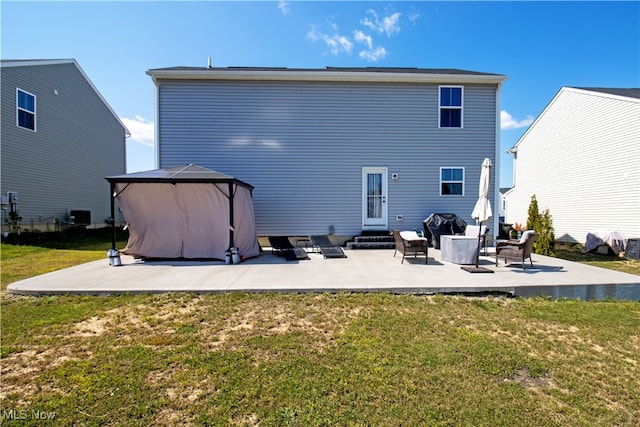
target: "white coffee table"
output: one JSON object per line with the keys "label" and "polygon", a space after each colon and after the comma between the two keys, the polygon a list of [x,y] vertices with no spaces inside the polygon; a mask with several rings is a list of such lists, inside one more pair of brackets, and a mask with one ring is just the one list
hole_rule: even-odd
{"label": "white coffee table", "polygon": [[476,237],[452,235],[442,235],[440,244],[441,256],[442,261],[458,264],[475,264],[478,247],[478,238]]}

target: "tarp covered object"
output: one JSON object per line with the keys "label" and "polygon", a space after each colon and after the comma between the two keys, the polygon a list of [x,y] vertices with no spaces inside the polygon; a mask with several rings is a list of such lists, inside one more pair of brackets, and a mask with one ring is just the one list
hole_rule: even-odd
{"label": "tarp covered object", "polygon": [[585,253],[594,250],[601,245],[607,245],[612,249],[615,254],[619,254],[620,252],[625,250],[627,244],[627,240],[621,232],[604,230],[595,230],[587,233],[585,245],[583,252]]}
{"label": "tarp covered object", "polygon": [[129,239],[122,253],[144,258],[224,259],[226,251],[233,246],[237,247],[240,255],[249,258],[259,254],[251,192],[253,187],[232,177],[194,165],[115,176],[105,178],[111,183],[112,193],[118,200],[128,226]]}
{"label": "tarp covered object", "polygon": [[433,213],[423,221],[423,225],[425,236],[429,242],[430,245],[436,249],[440,249],[440,235],[450,235],[461,234],[465,232],[466,222],[456,215],[448,213]]}

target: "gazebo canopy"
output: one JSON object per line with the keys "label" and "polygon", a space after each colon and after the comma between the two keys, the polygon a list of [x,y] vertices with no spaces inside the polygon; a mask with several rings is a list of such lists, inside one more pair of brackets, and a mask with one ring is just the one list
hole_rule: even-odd
{"label": "gazebo canopy", "polygon": [[[251,193],[254,187],[231,176],[195,165],[190,165],[105,177],[110,182],[112,219],[117,198],[128,225],[129,239],[123,253],[146,258],[203,258],[224,259],[225,253],[230,247],[237,247],[241,255],[248,258],[259,255]],[[115,249],[115,224],[114,220],[112,248]]]}
{"label": "gazebo canopy", "polygon": [[159,169],[107,177],[105,179],[111,183],[143,182],[152,183],[175,183],[180,182],[203,183],[234,183],[249,188],[251,191],[254,187],[249,184],[231,176],[212,170],[194,164],[190,164],[185,166],[180,166],[169,168]]}

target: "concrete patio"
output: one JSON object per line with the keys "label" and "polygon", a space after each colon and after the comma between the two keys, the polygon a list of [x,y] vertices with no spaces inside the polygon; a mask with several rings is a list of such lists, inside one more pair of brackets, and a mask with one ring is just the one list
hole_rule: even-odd
{"label": "concrete patio", "polygon": [[459,265],[441,261],[439,250],[429,248],[429,264],[424,265],[424,257],[409,258],[401,265],[401,254],[394,256],[394,250],[346,250],[347,258],[326,259],[320,254],[312,253],[309,260],[289,262],[272,254],[269,248],[260,256],[237,265],[226,265],[220,261],[160,261],[144,262],[125,255],[121,256],[122,266],[111,267],[105,253],[105,259],[42,275],[10,284],[7,288],[9,293],[25,295],[84,294],[93,295],[135,293],[189,292],[204,293],[244,291],[250,292],[384,292],[422,294],[445,293],[480,294],[504,294],[512,296],[528,296],[545,295],[556,298],[607,299],[640,300],[640,276],[585,265],[555,258],[533,254],[534,266],[523,270],[520,263],[505,264],[502,260],[497,268],[493,256],[481,256],[480,265],[492,270],[494,274],[475,274],[462,270]]}

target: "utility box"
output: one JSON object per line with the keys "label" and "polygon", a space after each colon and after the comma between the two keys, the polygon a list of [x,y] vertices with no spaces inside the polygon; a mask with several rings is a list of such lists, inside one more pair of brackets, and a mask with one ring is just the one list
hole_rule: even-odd
{"label": "utility box", "polygon": [[74,225],[83,226],[87,226],[91,224],[91,212],[87,210],[70,210],[70,217],[72,217]]}
{"label": "utility box", "polygon": [[625,252],[625,258],[629,259],[640,260],[640,238],[627,239],[627,246]]}

